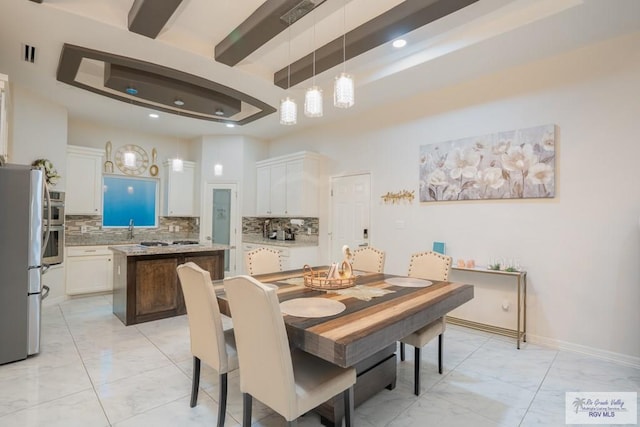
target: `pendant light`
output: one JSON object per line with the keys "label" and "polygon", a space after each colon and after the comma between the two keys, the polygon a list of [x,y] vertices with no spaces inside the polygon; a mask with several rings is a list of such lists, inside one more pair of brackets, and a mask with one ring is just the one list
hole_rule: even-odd
{"label": "pendant light", "polygon": [[[295,101],[288,96],[281,101],[280,106],[280,124],[287,125],[295,125],[297,122],[297,105]],[[291,42],[291,28],[290,30],[291,22],[289,18],[288,23],[288,34],[289,38],[288,53],[288,73],[287,90],[291,89],[290,88],[290,72]]]}
{"label": "pendant light", "polygon": [[312,41],[313,55],[313,63],[312,86],[307,90],[305,95],[304,114],[308,117],[322,117],[323,113],[323,103],[322,90],[317,87],[315,83],[315,70],[316,60],[315,37],[316,22],[315,21],[315,14],[314,14],[313,37]]}
{"label": "pendant light", "polygon": [[351,76],[345,72],[346,54],[346,4],[347,0],[345,0],[343,12],[343,70],[341,74],[336,77],[334,87],[334,106],[340,108],[348,108],[354,105],[354,82],[352,76]]}

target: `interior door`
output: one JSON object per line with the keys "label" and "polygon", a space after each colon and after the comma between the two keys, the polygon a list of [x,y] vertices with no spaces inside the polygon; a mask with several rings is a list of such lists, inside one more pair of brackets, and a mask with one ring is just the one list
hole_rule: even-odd
{"label": "interior door", "polygon": [[206,186],[201,228],[201,239],[214,242],[212,243],[228,245],[233,249],[225,250],[224,265],[225,277],[236,275],[236,265],[237,251],[235,248],[237,241],[238,220],[237,209],[237,193],[236,184],[213,184],[209,183]]}
{"label": "interior door", "polygon": [[371,231],[370,226],[371,181],[370,174],[361,174],[333,178],[331,184],[331,228],[330,232],[331,240],[331,261],[336,262],[342,259],[342,247],[346,244],[352,249],[368,245]]}

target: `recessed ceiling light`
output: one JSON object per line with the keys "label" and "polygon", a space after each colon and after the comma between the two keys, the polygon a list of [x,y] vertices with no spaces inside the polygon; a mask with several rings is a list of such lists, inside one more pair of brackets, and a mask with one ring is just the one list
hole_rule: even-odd
{"label": "recessed ceiling light", "polygon": [[224,113],[223,109],[219,108],[217,110],[216,108],[215,115],[222,116],[224,115]]}
{"label": "recessed ceiling light", "polygon": [[228,124],[227,122],[226,127],[230,128],[234,128],[235,126],[235,124],[229,123]]}
{"label": "recessed ceiling light", "polygon": [[400,48],[404,47],[407,43],[406,40],[402,39],[396,39],[398,40],[394,40],[392,44],[394,48]]}
{"label": "recessed ceiling light", "polygon": [[174,102],[175,105],[178,106],[182,106],[186,103],[184,101],[180,99],[176,99]]}
{"label": "recessed ceiling light", "polygon": [[159,118],[159,114],[153,113],[151,113],[150,112],[149,117],[155,119]]}

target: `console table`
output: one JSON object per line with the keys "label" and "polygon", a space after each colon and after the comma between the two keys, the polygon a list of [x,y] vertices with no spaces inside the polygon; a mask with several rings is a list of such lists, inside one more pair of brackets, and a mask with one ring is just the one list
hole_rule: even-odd
{"label": "console table", "polygon": [[517,342],[517,349],[520,349],[520,342],[526,342],[526,305],[527,271],[522,271],[510,272],[498,270],[492,270],[480,267],[472,268],[452,267],[452,270],[483,274],[509,276],[514,278],[517,289],[517,322],[515,330],[472,321],[449,316],[446,317],[449,323],[467,327],[479,330],[516,338]]}

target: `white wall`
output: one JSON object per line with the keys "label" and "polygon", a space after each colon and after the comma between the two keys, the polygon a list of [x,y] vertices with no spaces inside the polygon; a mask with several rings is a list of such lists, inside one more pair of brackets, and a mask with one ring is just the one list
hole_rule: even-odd
{"label": "white wall", "polygon": [[[640,224],[640,166],[640,141],[640,34],[635,34],[426,94],[418,95],[408,101],[372,110],[331,127],[321,127],[271,142],[269,155],[274,156],[307,149],[329,156],[328,174],[333,176],[366,169],[372,173],[372,209],[371,244],[387,251],[386,272],[406,274],[410,253],[430,249],[433,241],[444,241],[453,258],[473,258],[484,264],[491,255],[518,258],[529,272],[528,317],[529,340],[591,353],[640,366]],[[418,154],[420,145],[551,123],[558,125],[555,199],[424,203],[401,206],[380,204],[380,196],[388,191],[418,190]],[[404,221],[405,229],[395,229],[395,221]],[[322,212],[321,223],[328,223],[328,212]]]}

